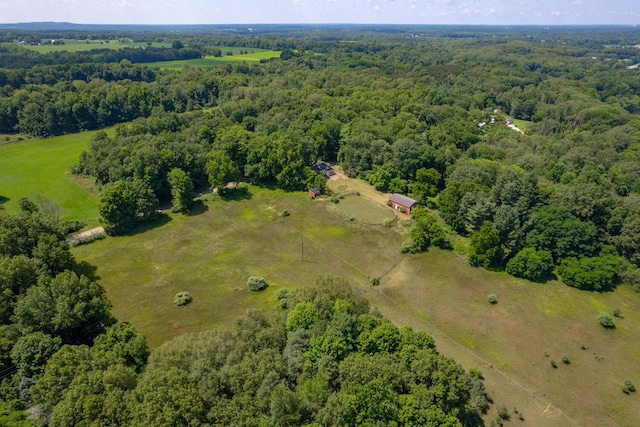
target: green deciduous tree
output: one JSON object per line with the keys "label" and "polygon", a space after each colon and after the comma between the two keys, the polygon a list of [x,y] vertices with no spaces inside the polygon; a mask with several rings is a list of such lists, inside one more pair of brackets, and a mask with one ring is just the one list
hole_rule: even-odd
{"label": "green deciduous tree", "polygon": [[130,180],[118,181],[108,186],[101,192],[98,204],[98,209],[100,216],[100,221],[108,234],[122,234],[132,230],[135,226],[156,216],[156,210],[158,206],[158,200],[149,186],[143,180],[136,179]]}
{"label": "green deciduous tree", "polygon": [[110,322],[110,303],[107,298],[104,289],[84,276],[79,276],[71,271],[65,271],[48,282],[30,288],[16,306],[15,315],[16,320],[22,329],[28,332],[42,331],[54,335],[62,337],[65,342],[74,342],[91,340],[102,329],[103,325]]}
{"label": "green deciduous tree", "polygon": [[498,233],[494,225],[490,222],[486,221],[478,231],[473,234],[470,239],[469,260],[472,265],[486,268],[498,266],[502,259],[500,240]]}
{"label": "green deciduous tree", "polygon": [[187,212],[190,206],[193,202],[193,199],[195,195],[193,183],[186,172],[179,168],[174,168],[169,173],[167,177],[171,190],[173,210],[175,212]]}
{"label": "green deciduous tree", "polygon": [[212,189],[217,188],[219,193],[223,193],[225,185],[231,182],[237,181],[240,177],[240,173],[234,163],[224,151],[218,150],[212,150],[207,156],[207,160],[206,167],[209,183]]}
{"label": "green deciduous tree", "polygon": [[286,324],[287,330],[291,331],[295,331],[298,329],[308,329],[318,320],[319,316],[318,311],[314,304],[310,302],[299,302],[291,311],[287,317]]}
{"label": "green deciduous tree", "polygon": [[537,282],[542,280],[550,274],[554,268],[553,259],[550,252],[542,250],[538,250],[531,248],[524,248],[506,263],[506,272],[514,276],[519,277],[532,281]]}
{"label": "green deciduous tree", "polygon": [[38,331],[23,336],[17,340],[11,352],[11,357],[13,362],[22,376],[31,377],[41,375],[48,360],[60,347],[62,343],[61,339]]}
{"label": "green deciduous tree", "polygon": [[564,259],[558,268],[558,272],[565,284],[585,290],[600,291],[605,291],[612,290],[618,283],[619,278],[618,274],[619,262],[617,256],[610,254],[607,254],[596,257],[572,258]]}

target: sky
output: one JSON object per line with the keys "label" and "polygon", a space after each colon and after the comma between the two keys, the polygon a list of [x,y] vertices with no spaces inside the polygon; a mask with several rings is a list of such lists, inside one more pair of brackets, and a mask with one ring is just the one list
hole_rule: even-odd
{"label": "sky", "polygon": [[49,21],[88,24],[247,24],[270,23],[359,23],[382,24],[455,24],[512,25],[533,24],[541,25],[640,24],[640,0],[207,0],[0,0],[0,23],[37,22]]}

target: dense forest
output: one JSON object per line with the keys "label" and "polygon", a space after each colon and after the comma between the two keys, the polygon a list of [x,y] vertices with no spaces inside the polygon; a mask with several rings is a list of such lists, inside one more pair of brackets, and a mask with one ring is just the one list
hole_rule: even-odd
{"label": "dense forest", "polygon": [[[0,133],[44,137],[116,125],[114,133],[98,132],[72,172],[92,176],[103,190],[98,207],[108,234],[126,233],[142,221],[153,219],[158,204],[169,202],[186,211],[193,189],[219,187],[244,177],[256,184],[298,190],[323,186],[324,177],[309,168],[318,158],[340,165],[347,175],[363,178],[380,191],[407,194],[420,202],[401,252],[427,251],[430,245],[452,249],[451,238],[461,239],[470,264],[539,282],[558,276],[567,285],[586,290],[611,291],[623,283],[640,287],[640,68],[639,35],[635,29],[611,28],[587,30],[524,28],[510,30],[439,27],[428,31],[420,28],[306,33],[297,29],[266,35],[183,33],[178,41],[174,34],[129,34],[131,38],[176,40],[172,48],[143,48],[42,55],[18,45],[30,32],[4,31],[0,53]],[[0,396],[0,421],[9,425],[219,425],[476,425],[489,403],[478,371],[470,373],[438,353],[430,336],[407,328],[399,329],[373,312],[359,293],[339,278],[321,277],[315,289],[279,294],[282,311],[274,316],[252,311],[230,328],[178,338],[150,352],[142,335],[110,316],[110,304],[88,265],[76,262],[63,238],[83,224],[61,223],[25,198],[17,215],[0,215]],[[281,49],[280,59],[169,71],[148,64],[159,60],[198,58],[224,46]]]}

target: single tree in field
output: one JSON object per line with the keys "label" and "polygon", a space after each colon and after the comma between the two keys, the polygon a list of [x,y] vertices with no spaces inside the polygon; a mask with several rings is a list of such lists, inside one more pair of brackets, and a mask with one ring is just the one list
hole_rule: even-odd
{"label": "single tree in field", "polygon": [[234,163],[224,151],[218,150],[212,150],[207,157],[208,160],[206,166],[209,183],[212,189],[218,188],[218,193],[222,193],[226,183],[237,181],[240,177],[240,173]]}
{"label": "single tree in field", "polygon": [[167,178],[171,188],[173,211],[176,212],[187,212],[191,204],[192,204],[194,195],[195,195],[192,181],[186,172],[179,168],[174,168],[168,173]]}

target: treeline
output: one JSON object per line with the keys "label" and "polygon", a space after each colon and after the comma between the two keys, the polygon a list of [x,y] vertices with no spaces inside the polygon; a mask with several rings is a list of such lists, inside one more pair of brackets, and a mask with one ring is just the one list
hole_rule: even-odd
{"label": "treeline", "polygon": [[[150,115],[155,107],[166,111],[182,112],[217,105],[218,84],[214,78],[199,76],[167,74],[160,79],[147,83],[147,79],[155,78],[155,73],[149,69],[124,63],[114,66],[73,66],[63,74],[72,73],[72,77],[89,78],[88,83],[83,80],[61,81],[52,85],[25,85],[20,89],[14,90],[6,85],[0,92],[7,96],[0,97],[0,133],[18,132],[41,137],[46,137],[85,130],[99,129]],[[34,70],[33,75],[42,78],[53,77],[48,73],[55,71],[45,67],[40,74]],[[117,80],[124,76],[140,77],[142,81],[135,81],[131,79]],[[109,82],[98,75],[113,79]],[[95,73],[92,78],[88,73]]]}
{"label": "treeline", "polygon": [[490,403],[479,372],[467,373],[460,365],[438,353],[431,337],[406,327],[400,329],[369,310],[369,306],[358,290],[340,278],[321,277],[316,286],[278,293],[279,304],[285,311],[273,317],[254,310],[228,328],[178,337],[150,353],[144,337],[127,324],[116,322],[110,314],[110,304],[103,289],[86,274],[91,268],[75,261],[63,236],[83,225],[58,222],[47,209],[23,198],[20,214],[0,216],[0,424],[16,426],[73,426],[89,424],[128,426],[204,425],[219,426],[367,425],[371,424],[460,426],[477,424]]}
{"label": "treeline", "polygon": [[0,86],[6,94],[10,94],[12,89],[19,89],[26,85],[51,85],[64,81],[68,82],[79,81],[89,82],[92,80],[99,79],[109,82],[128,80],[139,82],[153,82],[156,78],[156,70],[146,65],[136,65],[124,60],[118,63],[100,63],[72,64],[49,66],[35,66],[31,68],[7,69],[0,69]]}
{"label": "treeline", "polygon": [[159,48],[150,46],[145,48],[125,47],[121,49],[112,49],[104,48],[87,51],[71,52],[67,51],[43,53],[39,53],[21,46],[13,44],[0,44],[0,68],[15,69],[33,67],[39,65],[61,65],[91,63],[113,63],[125,60],[135,63],[157,62],[200,58],[203,54],[200,50],[189,47],[173,48]]}

